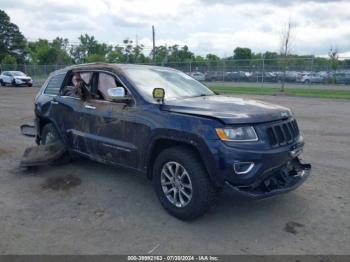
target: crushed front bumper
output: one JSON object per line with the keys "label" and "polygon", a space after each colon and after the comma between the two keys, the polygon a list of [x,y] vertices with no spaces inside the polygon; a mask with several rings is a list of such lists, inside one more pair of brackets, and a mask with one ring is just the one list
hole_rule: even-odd
{"label": "crushed front bumper", "polygon": [[60,159],[66,154],[67,150],[65,145],[60,142],[55,142],[50,144],[44,145],[35,146],[26,148],[24,152],[20,163],[20,167],[26,167],[39,166],[51,164],[56,162]]}
{"label": "crushed front bumper", "polygon": [[232,190],[246,197],[254,199],[261,199],[273,196],[279,194],[286,193],[294,190],[304,183],[309,176],[311,172],[311,164],[302,164],[297,156],[296,157],[283,166],[268,170],[253,183],[248,185],[236,186],[230,183],[231,182],[226,182]]}

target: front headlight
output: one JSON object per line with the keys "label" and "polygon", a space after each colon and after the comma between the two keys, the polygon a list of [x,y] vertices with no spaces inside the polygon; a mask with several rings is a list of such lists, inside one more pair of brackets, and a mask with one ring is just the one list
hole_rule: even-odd
{"label": "front headlight", "polygon": [[220,128],[216,128],[216,132],[220,139],[224,141],[249,142],[250,141],[258,141],[258,137],[253,126],[243,126],[241,127]]}

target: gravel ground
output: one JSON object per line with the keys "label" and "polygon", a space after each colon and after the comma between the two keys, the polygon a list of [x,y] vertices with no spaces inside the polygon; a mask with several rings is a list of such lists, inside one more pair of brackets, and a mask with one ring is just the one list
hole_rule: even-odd
{"label": "gravel ground", "polygon": [[35,144],[33,139],[19,135],[19,125],[31,121],[33,116],[33,99],[38,89],[34,88],[0,88],[0,226],[0,254],[184,254],[197,254],[201,253],[218,254],[349,254],[350,238],[349,208],[350,186],[350,101],[309,98],[261,96],[249,96],[293,108],[306,142],[306,147],[303,155],[304,161],[313,163],[313,174],[301,188],[288,194],[261,201],[249,201],[240,198],[226,189],[216,207],[203,217],[193,222],[182,222],[168,215],[161,207],[153,191],[151,182],[144,177],[126,170],[106,166],[83,159],[67,165],[44,167],[28,172],[24,172],[18,168],[19,159],[25,147]]}

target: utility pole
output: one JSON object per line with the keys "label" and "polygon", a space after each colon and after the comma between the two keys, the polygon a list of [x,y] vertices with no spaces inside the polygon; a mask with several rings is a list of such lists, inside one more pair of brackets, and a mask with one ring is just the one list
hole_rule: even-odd
{"label": "utility pole", "polygon": [[135,54],[136,53],[135,61],[137,64],[137,61],[139,53],[138,37],[137,33],[135,37],[136,43],[135,50],[136,50]]}
{"label": "utility pole", "polygon": [[155,32],[154,25],[152,25],[152,32],[153,46],[152,54],[153,56],[153,62],[155,62]]}
{"label": "utility pole", "polygon": [[262,77],[261,82],[261,86],[262,88],[264,84],[264,80],[265,68],[265,54],[262,54]]}

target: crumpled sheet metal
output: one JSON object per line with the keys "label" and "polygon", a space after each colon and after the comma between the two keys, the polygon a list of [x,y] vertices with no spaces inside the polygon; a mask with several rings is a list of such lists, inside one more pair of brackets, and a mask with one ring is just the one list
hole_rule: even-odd
{"label": "crumpled sheet metal", "polygon": [[20,163],[20,167],[25,167],[38,166],[50,164],[59,159],[67,152],[66,146],[63,143],[59,142],[55,142],[55,143],[44,145],[35,146],[26,148],[24,152]]}
{"label": "crumpled sheet metal", "polygon": [[23,126],[22,124],[20,128],[21,130],[21,134],[27,136],[31,137],[35,137],[36,136],[36,132],[34,124],[23,124]]}

